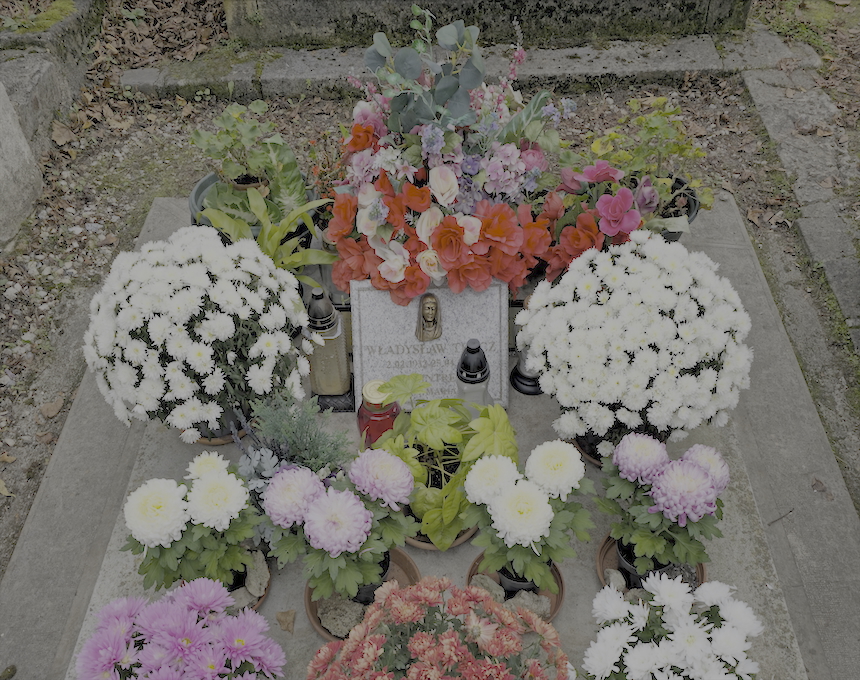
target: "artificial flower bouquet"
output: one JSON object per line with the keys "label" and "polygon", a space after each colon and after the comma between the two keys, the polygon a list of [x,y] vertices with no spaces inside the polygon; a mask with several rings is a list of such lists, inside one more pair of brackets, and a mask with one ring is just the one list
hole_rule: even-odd
{"label": "artificial flower bouquet", "polygon": [[269,628],[267,621],[255,611],[246,609],[235,615],[225,612],[235,602],[222,583],[205,578],[197,578],[186,583],[155,602],[133,597],[114,600],[99,611],[97,628],[81,649],[76,662],[78,680],[157,678],[256,679],[281,677],[286,660],[282,647],[264,634]]}
{"label": "artificial flower bouquet", "polygon": [[461,678],[465,680],[484,678],[566,680],[575,674],[561,648],[558,631],[535,614],[522,608],[513,613],[493,600],[488,592],[478,587],[456,588],[445,578],[427,577],[414,586],[402,588],[392,581],[377,589],[375,602],[366,610],[364,620],[352,630],[346,640],[331,642],[321,648],[308,666],[307,680],[372,680],[378,678]]}
{"label": "artificial flower bouquet", "polygon": [[286,385],[295,395],[302,395],[301,378],[310,369],[305,355],[313,350],[310,340],[293,341],[308,321],[295,276],[276,267],[252,239],[225,246],[212,227],[185,227],[177,231],[167,240],[144,244],[139,252],[120,253],[100,291],[92,298],[90,327],[85,335],[84,355],[101,392],[121,421],[157,419],[182,431],[182,440],[191,443],[201,438],[201,431],[216,432],[221,418],[229,418],[235,410],[248,414],[250,399],[269,393],[275,385]]}
{"label": "artificial flower bouquet", "polygon": [[635,558],[632,563],[640,575],[658,566],[684,563],[693,565],[709,561],[703,541],[723,536],[717,525],[723,514],[723,501],[719,496],[727,489],[730,479],[729,468],[719,452],[711,446],[693,445],[677,460],[670,460],[665,444],[646,435],[631,432],[621,440],[612,453],[603,459],[605,498],[597,498],[599,508],[620,518],[611,525],[610,537],[631,549]]}
{"label": "artificial flower bouquet", "polygon": [[418,530],[415,520],[400,511],[400,505],[408,503],[413,487],[412,473],[400,459],[380,449],[366,449],[351,462],[348,471],[323,479],[306,467],[286,466],[273,476],[262,493],[263,505],[268,521],[272,522],[271,555],[277,557],[279,568],[303,555],[304,575],[313,591],[313,600],[330,597],[334,592],[354,598],[360,586],[381,581],[383,576],[381,566],[385,553],[394,546],[403,546],[406,536],[414,536]]}
{"label": "artificial flower bouquet", "polygon": [[702,678],[750,680],[759,672],[759,664],[747,657],[752,638],[763,633],[763,625],[748,604],[733,597],[733,587],[717,581],[704,583],[693,590],[678,577],[671,579],[656,573],[644,580],[645,601],[628,602],[620,592],[607,585],[595,596],[592,611],[600,627],[597,637],[586,651],[582,667],[588,680],[639,680],[645,678],[672,678],[676,680],[696,680]]}
{"label": "artificial flower bouquet", "polygon": [[525,52],[516,48],[509,73],[496,85],[484,84],[484,65],[477,39],[479,28],[456,21],[435,32],[436,49],[444,60],[435,61],[431,14],[413,5],[415,41],[394,51],[384,33],[377,33],[364,61],[376,75],[381,91],[373,84],[365,85],[366,99],[355,106],[351,131],[344,141],[346,182],[337,195],[324,239],[335,246],[341,259],[333,266],[333,282],[348,293],[350,281],[369,279],[375,288],[389,291],[393,302],[404,305],[425,292],[430,284],[447,285],[457,294],[468,288],[484,291],[495,277],[516,291],[554,242],[550,221],[531,206],[560,181],[550,170],[550,159],[563,145],[553,125],[575,111],[573,101],[562,100],[558,109],[544,90],[527,103],[511,85]]}
{"label": "artificial flower bouquet", "polygon": [[249,492],[244,481],[231,471],[226,460],[216,452],[203,452],[193,459],[187,470],[190,487],[168,479],[151,479],[130,494],[124,506],[124,519],[131,534],[122,549],[136,555],[146,553],[137,572],[144,576],[144,587],[167,588],[180,579],[188,581],[200,577],[213,578],[231,586],[237,572],[244,572],[252,563],[251,553],[243,543],[254,536],[254,528],[263,518],[249,502]]}
{"label": "artificial flower bouquet", "polygon": [[752,351],[743,343],[752,324],[730,282],[716,273],[717,265],[703,253],[691,252],[648,231],[638,230],[630,234],[630,241],[605,251],[589,249],[573,261],[569,269],[554,286],[545,280],[536,287],[527,307],[517,315],[516,322],[522,327],[517,337],[517,348],[526,353],[526,367],[540,373],[540,389],[556,398],[564,413],[552,424],[562,438],[569,439],[588,434],[617,442],[628,432],[641,432],[663,439],[680,439],[691,429],[708,421],[720,427],[728,421],[728,412],[738,404],[740,390],[748,387]]}
{"label": "artificial flower bouquet", "polygon": [[581,541],[591,540],[587,530],[594,528],[589,512],[575,499],[582,494],[594,494],[594,484],[585,476],[585,466],[577,449],[569,443],[556,440],[538,445],[527,458],[524,476],[509,458],[501,456],[488,456],[475,462],[465,480],[465,494],[471,505],[465,512],[467,523],[477,523],[481,532],[471,543],[484,549],[483,558],[478,568],[483,571],[499,571],[506,568],[513,576],[532,581],[538,588],[557,593],[558,587],[551,573],[551,564],[577,555],[570,543],[572,535]]}
{"label": "artificial flower bouquet", "polygon": [[466,520],[462,513],[470,506],[462,487],[473,463],[488,455],[506,456],[515,465],[519,459],[515,432],[505,411],[500,405],[483,407],[476,418],[460,398],[426,400],[417,397],[430,386],[420,374],[394,376],[380,388],[388,395],[386,403],[396,402],[412,407],[398,415],[391,430],[382,435],[375,445],[388,451],[405,462],[413,474],[415,486],[410,502],[410,510],[421,523],[421,531],[439,550],[447,550],[462,532],[476,526]]}

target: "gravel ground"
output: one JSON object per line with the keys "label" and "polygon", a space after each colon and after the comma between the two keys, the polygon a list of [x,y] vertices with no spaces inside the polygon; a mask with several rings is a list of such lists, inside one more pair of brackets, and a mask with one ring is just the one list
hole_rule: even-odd
{"label": "gravel ground", "polygon": [[[154,197],[187,197],[195,181],[210,170],[208,163],[188,142],[192,129],[208,126],[225,104],[201,92],[196,101],[148,99],[114,87],[119,69],[154,59],[150,51],[124,62],[115,45],[121,38],[130,50],[159,26],[155,16],[167,5],[147,2],[147,29],[134,30],[132,21],[106,22],[105,37],[94,53],[93,84],[64,124],[55,125],[53,150],[42,160],[47,188],[16,242],[0,256],[0,578],[4,572],[85,368],[79,344],[87,324],[87,302],[118,251],[132,248]],[[625,111],[624,103],[631,97],[668,96],[680,105],[689,130],[708,153],[699,169],[710,175],[714,188],[732,191],[740,206],[792,338],[855,501],[860,500],[857,457],[860,446],[856,358],[839,314],[818,270],[809,262],[792,221],[799,215],[788,180],[740,79],[691,76],[683,84],[596,92],[576,96],[579,114],[562,136],[575,141],[583,131],[608,129]],[[338,126],[349,121],[351,103],[315,100],[270,102],[272,116],[308,170],[307,142],[337,133]],[[858,81],[856,76],[857,32],[843,31],[843,47],[820,76],[844,114],[840,125],[826,132],[857,152]],[[212,11],[210,2],[186,3],[204,25],[195,29],[195,44],[204,48],[221,33],[203,30]],[[842,187],[845,215],[860,216],[856,187]],[[202,50],[175,47],[168,58],[187,58]]]}

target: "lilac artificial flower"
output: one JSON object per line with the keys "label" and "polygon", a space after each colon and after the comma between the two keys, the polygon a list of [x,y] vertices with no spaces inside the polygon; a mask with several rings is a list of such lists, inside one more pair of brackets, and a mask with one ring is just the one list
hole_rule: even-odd
{"label": "lilac artificial flower", "polygon": [[359,491],[366,494],[373,500],[381,500],[384,507],[388,507],[395,511],[400,509],[398,504],[408,503],[414,486],[414,478],[408,467],[401,459],[382,449],[365,449],[351,464],[348,475]]}
{"label": "lilac artificial flower", "polygon": [[688,521],[697,522],[706,514],[713,514],[716,510],[717,493],[711,477],[706,470],[699,465],[689,460],[676,460],[667,464],[654,480],[649,494],[656,505],[648,509],[650,513],[662,512],[666,518],[677,522],[679,526],[684,527]]}
{"label": "lilac artificial flower", "polygon": [[420,127],[420,133],[422,149],[422,156],[426,159],[435,159],[441,163],[441,152],[444,145],[444,133],[442,129],[434,125],[425,125]]}
{"label": "lilac artificial flower", "polygon": [[640,213],[647,214],[655,212],[659,204],[660,199],[658,191],[653,185],[649,176],[645,176],[638,183],[634,196],[635,203]]}
{"label": "lilac artificial flower", "polygon": [[577,109],[577,104],[573,99],[567,98],[562,98],[560,101],[562,108],[561,114],[562,118],[566,120],[572,118],[574,114]]}
{"label": "lilac artificial flower", "polygon": [[275,524],[283,528],[289,528],[295,523],[303,522],[309,505],[316,497],[325,492],[325,486],[313,471],[304,467],[293,467],[282,469],[273,476],[263,494],[263,507],[266,513]]}
{"label": "lilac artificial flower", "polygon": [[327,551],[334,559],[344,552],[356,552],[366,541],[371,531],[373,515],[364,505],[360,498],[350,491],[339,491],[329,487],[324,494],[320,494],[313,500],[308,508],[305,518],[304,530],[309,543],[314,548]]}
{"label": "lilac artificial flower", "polygon": [[554,104],[550,103],[541,108],[541,115],[546,118],[551,119],[554,124],[557,125],[560,123],[561,117],[561,113]]}
{"label": "lilac artificial flower", "polygon": [[713,447],[698,444],[693,446],[682,456],[681,460],[688,460],[695,463],[705,469],[712,479],[718,496],[728,487],[730,479],[729,467],[719,452]]}
{"label": "lilac artificial flower", "polygon": [[480,171],[481,167],[480,165],[481,157],[477,155],[470,155],[465,157],[461,165],[462,172],[467,175],[475,175]]}
{"label": "lilac artificial flower", "polygon": [[147,675],[147,680],[185,680],[185,676],[179,668],[175,668],[171,666],[163,666]]}
{"label": "lilac artificial flower", "polygon": [[615,449],[613,455],[613,464],[617,466],[621,477],[630,481],[651,484],[654,478],[670,461],[665,444],[647,435],[636,433],[629,433],[623,437]]}
{"label": "lilac artificial flower", "polygon": [[232,605],[234,601],[224,585],[219,581],[201,577],[188,582],[175,592],[174,597],[175,603],[197,613],[200,617],[206,617],[210,612],[219,613],[224,612],[228,606]]}

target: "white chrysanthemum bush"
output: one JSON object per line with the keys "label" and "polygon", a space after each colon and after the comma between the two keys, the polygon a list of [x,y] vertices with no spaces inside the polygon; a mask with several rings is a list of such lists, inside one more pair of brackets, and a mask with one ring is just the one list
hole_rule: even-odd
{"label": "white chrysanthemum bush", "polygon": [[182,440],[192,443],[201,437],[201,431],[218,431],[221,415],[231,416],[234,409],[249,414],[249,401],[270,392],[281,383],[297,395],[302,395],[301,378],[310,368],[305,355],[313,350],[308,339],[295,344],[293,339],[308,322],[295,275],[276,267],[251,238],[225,246],[214,228],[198,226],[182,228],[165,241],[146,243],[139,252],[125,252],[118,255],[104,284],[91,303],[91,323],[85,335],[84,353],[89,368],[94,372],[100,390],[120,421],[157,419],[183,431]]}
{"label": "white chrysanthemum bush", "polygon": [[525,465],[525,474],[521,473],[516,463],[506,456],[490,455],[477,460],[467,474],[464,485],[466,497],[470,504],[463,516],[481,529],[472,544],[485,549],[478,569],[485,571],[507,570],[516,576],[532,581],[541,589],[557,592],[557,586],[551,572],[551,564],[576,555],[571,543],[572,536],[581,541],[589,541],[588,530],[594,528],[589,512],[577,500],[582,494],[594,494],[594,484],[585,476],[585,467],[579,452],[572,444],[557,440],[541,444],[532,451]]}
{"label": "white chrysanthemum bush", "polygon": [[759,665],[747,656],[752,642],[748,639],[764,632],[762,624],[748,605],[732,596],[733,588],[720,582],[704,583],[694,590],[679,577],[671,580],[660,573],[644,579],[643,585],[644,601],[628,602],[621,592],[607,586],[594,597],[592,612],[601,628],[585,654],[582,667],[588,680],[639,680],[647,678],[673,678],[677,680],[694,680],[709,678],[751,680],[759,670]]}
{"label": "white chrysanthemum bush", "polygon": [[188,581],[201,577],[211,578],[232,585],[236,572],[243,572],[252,562],[251,554],[242,542],[253,537],[255,527],[263,518],[251,503],[247,485],[229,467],[228,462],[217,452],[202,452],[191,461],[188,468],[188,485],[165,479],[150,479],[129,495],[124,506],[124,518],[131,535],[122,550],[130,550],[134,555],[145,553],[138,571],[144,578],[144,587],[167,588],[180,579]]}
{"label": "white chrysanthemum bush", "polygon": [[564,412],[553,424],[557,433],[564,438],[592,435],[617,442],[625,434],[633,431],[675,441],[702,423],[726,424],[729,411],[738,404],[740,390],[748,387],[752,351],[744,344],[751,322],[730,282],[716,273],[717,265],[703,253],[688,251],[642,229],[630,234],[630,242],[601,251],[589,249],[572,262],[567,272],[553,285],[542,281],[517,319],[522,328],[517,337],[517,348],[526,352],[526,367],[540,371],[541,390],[554,396]]}

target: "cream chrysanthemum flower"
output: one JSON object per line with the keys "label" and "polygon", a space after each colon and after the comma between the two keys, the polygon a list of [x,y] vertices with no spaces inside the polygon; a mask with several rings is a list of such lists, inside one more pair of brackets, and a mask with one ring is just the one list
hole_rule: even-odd
{"label": "cream chrysanthemum flower", "polygon": [[181,537],[190,516],[185,498],[186,487],[168,479],[151,479],[129,495],[124,506],[124,514],[126,525],[135,539],[149,548],[158,546],[169,547],[171,543]]}
{"label": "cream chrysanthemum flower", "polygon": [[556,440],[542,443],[534,449],[526,462],[525,470],[527,478],[537,484],[552,498],[564,498],[574,489],[578,488],[581,480],[585,474],[585,467],[580,454],[574,445],[560,440]]}
{"label": "cream chrysanthemum flower", "polygon": [[188,474],[184,478],[188,480],[195,480],[211,473],[227,473],[228,463],[219,453],[212,451],[204,451],[198,455],[192,460],[187,469]]}
{"label": "cream chrysanthemum flower", "polygon": [[492,524],[508,548],[518,544],[526,547],[530,547],[548,534],[554,514],[547,495],[538,485],[528,480],[519,480],[513,485],[501,491],[487,506],[492,519]]}
{"label": "cream chrysanthemum flower", "polygon": [[232,474],[226,473],[211,472],[195,481],[188,495],[188,508],[192,522],[212,528],[218,531],[223,531],[228,528],[231,522],[248,503],[249,493],[242,481]]}
{"label": "cream chrysanthemum flower", "polygon": [[464,486],[467,498],[472,504],[488,504],[504,490],[512,487],[522,476],[517,469],[516,464],[507,456],[494,455],[483,457],[475,461],[466,478]]}

